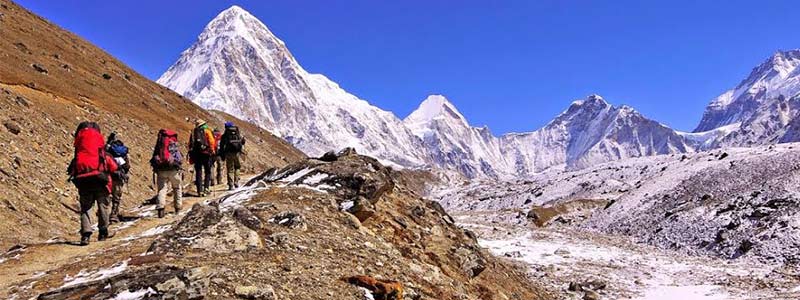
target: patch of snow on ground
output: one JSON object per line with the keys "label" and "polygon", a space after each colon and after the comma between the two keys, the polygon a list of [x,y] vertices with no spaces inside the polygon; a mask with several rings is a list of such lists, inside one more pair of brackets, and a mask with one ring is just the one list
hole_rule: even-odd
{"label": "patch of snow on ground", "polygon": [[367,300],[374,300],[374,297],[371,291],[365,288],[361,287],[358,288],[364,293],[364,299]]}
{"label": "patch of snow on ground", "polygon": [[285,183],[289,183],[293,182],[311,172],[313,169],[309,168],[305,168],[301,170],[287,176],[277,181]]}
{"label": "patch of snow on ground", "polygon": [[340,210],[342,211],[346,211],[353,207],[354,205],[354,201],[347,201],[340,203]]}
{"label": "patch of snow on ground", "polygon": [[169,225],[164,225],[152,228],[149,229],[137,235],[131,236],[124,239],[123,240],[123,241],[127,241],[146,237],[149,237],[161,234],[167,231],[172,228],[172,226],[168,224]]}
{"label": "patch of snow on ground", "polygon": [[[623,253],[617,249],[606,249],[587,244],[575,244],[564,242],[543,241],[536,239],[529,233],[524,236],[519,238],[504,240],[479,240],[480,245],[486,247],[493,253],[497,255],[503,255],[510,253],[519,252],[522,256],[520,259],[528,263],[545,264],[557,264],[571,261],[580,260],[611,261],[619,258]],[[569,253],[562,255],[557,255],[556,252],[565,250]]]}
{"label": "patch of snow on ground", "polygon": [[[758,280],[767,280],[774,267],[750,261],[726,261],[714,258],[690,256],[624,241],[624,238],[570,230],[526,229],[507,231],[500,227],[474,223],[464,223],[465,218],[457,217],[463,226],[481,235],[479,243],[493,254],[520,261],[528,265],[533,276],[545,279],[549,286],[561,290],[567,282],[588,280],[594,278],[607,282],[610,288],[602,291],[607,299],[657,300],[670,299],[705,300],[734,299],[759,299],[763,296],[776,294],[774,290],[765,289],[757,285]],[[720,282],[731,282],[725,286],[715,285]]]}
{"label": "patch of snow on ground", "polygon": [[119,274],[123,272],[128,269],[128,260],[123,261],[123,262],[116,264],[109,268],[105,269],[100,269],[92,273],[88,273],[83,270],[81,271],[73,277],[69,275],[65,276],[64,283],[62,286],[62,288],[76,285],[88,282],[100,280],[114,276]]}
{"label": "patch of snow on ground", "polygon": [[250,199],[254,196],[259,192],[268,189],[263,187],[245,187],[233,191],[223,197],[224,201],[220,203],[219,207],[222,211],[226,211]]}
{"label": "patch of snow on ground", "polygon": [[315,185],[319,183],[323,180],[329,177],[329,175],[325,173],[317,173],[304,179],[303,184],[311,185]]}
{"label": "patch of snow on ground", "polygon": [[648,290],[646,290],[643,296],[633,299],[636,300],[672,300],[676,299],[697,300],[723,300],[732,299],[726,292],[722,291],[720,286],[710,285],[699,285],[677,286],[665,286],[656,286]]}
{"label": "patch of snow on ground", "polygon": [[110,300],[137,300],[142,299],[146,296],[151,295],[155,295],[156,291],[149,287],[146,289],[142,289],[132,292],[126,290],[121,293],[118,294],[113,298]]}

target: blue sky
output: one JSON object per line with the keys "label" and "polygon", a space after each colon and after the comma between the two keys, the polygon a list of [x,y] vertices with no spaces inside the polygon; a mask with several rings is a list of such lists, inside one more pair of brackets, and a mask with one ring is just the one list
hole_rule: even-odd
{"label": "blue sky", "polygon": [[631,1],[627,0],[601,1],[556,0],[548,1],[306,1],[65,1],[19,0],[23,6],[98,45],[151,79],[157,79],[195,39],[207,22],[224,9],[236,3],[260,18],[289,48],[307,71],[325,74],[352,93],[404,118],[428,93],[445,94],[474,125],[488,125],[494,133],[535,130],[545,124],[575,100],[597,92],[613,104],[628,104],[659,121],[680,130],[693,130],[709,100],[737,84],[756,66],[777,50],[800,48],[800,20],[795,14],[796,1],[683,1]]}

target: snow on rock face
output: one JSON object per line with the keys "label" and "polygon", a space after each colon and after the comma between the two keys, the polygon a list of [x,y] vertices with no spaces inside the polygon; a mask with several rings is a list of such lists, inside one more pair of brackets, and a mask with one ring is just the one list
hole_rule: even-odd
{"label": "snow on rock face", "polygon": [[421,165],[426,161],[421,141],[408,130],[396,116],[350,94],[322,75],[308,73],[300,66],[281,40],[276,37],[262,22],[241,8],[234,6],[222,12],[207,25],[195,44],[181,54],[179,60],[162,75],[158,82],[206,108],[224,111],[259,125],[284,138],[308,154],[316,156],[330,150],[352,147],[363,153],[394,161],[407,166]]}
{"label": "snow on rock face", "polygon": [[696,254],[711,254],[727,258],[749,257],[779,263],[797,263],[800,259],[796,249],[800,244],[800,196],[800,174],[794,169],[800,157],[797,143],[747,148],[728,148],[706,152],[634,158],[601,164],[580,170],[568,171],[551,170],[520,180],[507,182],[485,181],[437,192],[434,197],[451,212],[492,212],[489,218],[511,224],[528,224],[526,213],[536,206],[553,206],[590,199],[607,201],[608,205],[592,211],[588,219],[573,221],[568,218],[563,222],[592,231],[598,231],[629,237],[661,247]]}
{"label": "snow on rock face", "polygon": [[782,95],[787,98],[795,97],[800,91],[800,69],[796,68],[800,65],[800,50],[792,50],[790,51],[779,51],[760,65],[752,70],[749,76],[733,89],[725,92],[710,103],[706,109],[702,119],[695,132],[704,132],[735,123],[742,122],[748,119],[760,108],[770,100]]}
{"label": "snow on rock face", "polygon": [[613,107],[598,95],[591,95],[584,100],[576,101],[565,111],[543,128],[532,132],[511,134],[496,137],[486,128],[472,127],[447,99],[441,96],[429,96],[404,122],[417,136],[421,137],[435,165],[456,170],[470,178],[483,177],[506,178],[530,175],[557,166],[564,166],[568,168],[581,168],[599,163],[630,157],[687,152],[694,151],[688,140],[666,126],[646,118],[628,106]]}
{"label": "snow on rock face", "polygon": [[655,121],[648,119],[628,106],[614,107],[599,96],[593,95],[582,101],[576,101],[566,110],[543,128],[530,133],[505,135],[500,139],[504,149],[508,149],[516,172],[520,174],[528,174],[541,171],[550,167],[563,164],[570,168],[581,168],[600,163],[631,157],[688,152],[694,151],[690,144],[673,130]]}
{"label": "snow on rock face", "polygon": [[330,150],[352,147],[359,152],[407,167],[432,166],[455,172],[468,178],[504,178],[531,174],[555,166],[580,167],[627,157],[691,151],[684,138],[665,126],[645,118],[629,107],[613,107],[596,94],[574,104],[546,127],[530,133],[495,136],[486,128],[472,127],[454,105],[441,95],[428,96],[418,109],[402,121],[390,112],[382,110],[347,92],[323,75],[309,73],[301,67],[286,47],[262,22],[240,7],[234,6],[222,12],[209,23],[192,46],[181,54],[177,62],[164,73],[158,82],[206,108],[220,110],[254,123],[282,137],[309,155],[318,156]]}
{"label": "snow on rock face", "polygon": [[450,170],[455,170],[468,178],[485,177],[496,177],[504,175],[512,175],[498,139],[486,128],[479,128],[470,126],[465,118],[444,96],[432,95],[423,101],[418,108],[402,121],[416,135],[421,138],[432,160],[431,164]]}

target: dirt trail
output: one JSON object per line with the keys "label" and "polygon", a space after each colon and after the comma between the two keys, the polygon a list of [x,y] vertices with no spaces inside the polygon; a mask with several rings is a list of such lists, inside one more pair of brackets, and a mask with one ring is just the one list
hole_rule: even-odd
{"label": "dirt trail", "polygon": [[[125,213],[129,221],[113,224],[110,229],[117,233],[112,239],[102,242],[96,241],[97,233],[93,235],[90,245],[83,247],[78,245],[79,234],[54,238],[46,243],[19,245],[0,256],[0,299],[28,299],[44,291],[64,285],[69,281],[79,282],[84,277],[96,276],[97,270],[108,270],[121,264],[134,264],[143,257],[139,256],[144,253],[152,240],[179,220],[195,203],[219,197],[227,193],[225,184],[214,186],[212,195],[208,197],[195,197],[193,187],[189,191],[190,195],[183,198],[183,209],[177,217],[171,207],[171,197],[168,199],[165,218],[156,218],[154,205],[146,205]],[[135,200],[123,198],[123,202]],[[97,221],[92,212],[93,221]],[[139,198],[134,201],[143,202]]]}

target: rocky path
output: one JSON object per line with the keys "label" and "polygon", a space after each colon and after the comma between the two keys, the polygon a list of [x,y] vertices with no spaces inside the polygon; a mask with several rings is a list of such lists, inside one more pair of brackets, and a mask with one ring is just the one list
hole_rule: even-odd
{"label": "rocky path", "polygon": [[148,257],[143,256],[153,239],[173,225],[196,203],[224,195],[226,185],[217,185],[210,197],[183,197],[183,210],[180,215],[174,215],[168,202],[167,209],[167,216],[162,219],[155,217],[155,205],[146,205],[125,214],[132,216],[129,221],[113,224],[111,230],[117,233],[112,239],[102,242],[97,242],[95,233],[91,245],[83,247],[77,245],[79,238],[77,234],[70,236],[56,237],[45,243],[36,244],[18,245],[0,256],[0,299],[29,299],[46,290],[114,275],[124,270],[129,265],[140,263]]}
{"label": "rocky path", "polygon": [[634,243],[625,238],[565,229],[531,229],[519,227],[501,227],[495,224],[480,223],[474,216],[458,216],[462,226],[476,232],[481,238],[480,243],[494,254],[524,263],[530,267],[530,275],[537,281],[545,283],[552,289],[564,295],[564,299],[630,299],[655,300],[666,299],[709,300],[732,299],[800,299],[800,277],[797,270],[745,260],[727,260],[705,257],[689,256]]}

